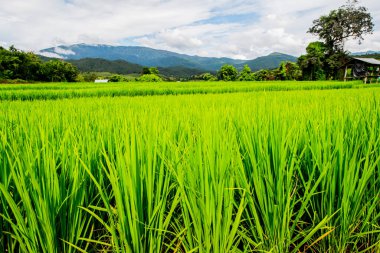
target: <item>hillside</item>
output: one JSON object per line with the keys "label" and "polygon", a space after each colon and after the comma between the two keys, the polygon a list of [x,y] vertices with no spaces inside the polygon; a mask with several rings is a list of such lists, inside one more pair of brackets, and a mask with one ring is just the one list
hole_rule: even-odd
{"label": "hillside", "polygon": [[253,60],[247,61],[236,66],[240,69],[241,68],[246,64],[250,67],[253,72],[262,69],[272,69],[277,68],[282,61],[286,61],[295,62],[297,61],[297,58],[293,56],[285,54],[275,52],[266,56],[259,57]]}
{"label": "hillside", "polygon": [[248,64],[252,69],[253,71],[261,69],[272,69],[277,67],[282,60],[294,61],[297,59],[292,56],[279,53],[273,53],[267,56],[263,56],[249,61],[226,58],[205,57],[185,55],[163,50],[159,50],[145,47],[129,46],[90,45],[82,44],[75,44],[77,45],[65,46],[61,46],[44,49],[39,52],[41,55],[60,58],[68,60],[78,60],[86,58],[99,58],[113,61],[122,60],[143,66],[167,68],[174,67],[178,69],[189,69],[207,71],[218,71],[223,64],[231,64],[241,69],[244,64]]}
{"label": "hillside", "polygon": [[61,58],[69,60],[76,60],[86,58],[100,58],[108,60],[124,60],[128,62],[145,66],[174,67],[183,67],[197,69],[204,69],[210,71],[219,69],[224,64],[238,64],[242,62],[241,60],[237,60],[226,58],[217,58],[193,56],[185,55],[163,50],[159,50],[145,47],[129,46],[119,46],[97,45],[75,44],[77,45],[55,47],[41,50],[39,53],[46,56]]}
{"label": "hillside", "polygon": [[131,63],[121,60],[117,60],[111,61],[103,59],[97,58],[83,58],[85,59],[73,60],[66,60],[71,63],[77,67],[79,71],[84,72],[109,72],[119,74],[126,74],[141,73],[143,67],[140,65]]}
{"label": "hillside", "polygon": [[[79,71],[84,72],[107,72],[126,75],[131,74],[139,74],[142,72],[143,66],[136,64],[130,63],[126,61],[122,60],[116,60],[112,61],[98,58],[84,58],[86,59],[72,60],[65,60],[71,63],[77,67]],[[178,66],[172,67],[158,67],[160,74],[168,77],[187,78],[194,75],[198,75],[202,73],[206,72],[206,70],[189,68]],[[44,57],[42,58],[49,59]]]}

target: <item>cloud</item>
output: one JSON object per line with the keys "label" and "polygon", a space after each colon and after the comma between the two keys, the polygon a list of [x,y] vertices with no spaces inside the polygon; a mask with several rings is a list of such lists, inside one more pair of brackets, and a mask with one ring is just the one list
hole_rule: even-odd
{"label": "cloud", "polygon": [[58,47],[56,47],[55,49],[54,47],[54,52],[58,54],[69,55],[76,55],[74,54],[76,53],[71,50],[66,50],[62,48]]}
{"label": "cloud", "polygon": [[[91,44],[132,45],[141,45],[195,55],[223,57],[245,58],[249,59],[276,51],[297,55],[302,54],[309,42],[317,40],[315,36],[306,33],[313,20],[344,4],[345,0],[339,1],[321,0],[317,1],[297,0],[275,0],[271,1],[261,0],[252,1],[242,0],[230,1],[226,0],[111,0],[106,1],[98,0],[31,0],[27,1],[19,0],[0,0],[0,44],[5,45],[14,45],[20,49],[37,51],[44,48],[65,44],[87,43]],[[376,0],[362,0],[359,4],[366,6],[372,14],[375,24],[375,31],[373,35],[365,37],[362,46],[350,40],[346,44],[348,51],[380,50],[380,31],[378,27],[380,23],[380,7]]]}
{"label": "cloud", "polygon": [[199,25],[194,25],[184,26],[176,28],[163,30],[149,36],[145,36],[135,39],[135,41],[144,46],[169,50],[195,55],[212,56],[204,52],[210,52],[218,51],[211,49],[219,43],[215,43],[215,38],[222,38],[226,37],[228,33],[236,29],[238,27],[233,24],[201,24]]}
{"label": "cloud", "polygon": [[62,56],[55,53],[47,52],[39,52],[40,55],[52,58],[64,59],[64,57],[62,57]]}

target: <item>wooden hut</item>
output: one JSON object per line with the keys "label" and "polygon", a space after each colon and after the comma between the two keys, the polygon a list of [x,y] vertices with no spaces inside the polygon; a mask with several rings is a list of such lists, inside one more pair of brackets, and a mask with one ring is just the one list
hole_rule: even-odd
{"label": "wooden hut", "polygon": [[380,81],[380,61],[376,59],[372,58],[366,58],[352,57],[350,61],[345,65],[345,71],[344,78],[345,82],[347,80],[362,79],[364,83],[368,83],[366,82],[372,83],[372,81],[376,81],[376,83]]}

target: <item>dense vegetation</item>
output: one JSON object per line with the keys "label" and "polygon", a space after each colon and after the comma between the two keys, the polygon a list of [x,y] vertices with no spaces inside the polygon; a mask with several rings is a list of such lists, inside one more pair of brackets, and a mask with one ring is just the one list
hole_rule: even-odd
{"label": "dense vegetation", "polygon": [[121,60],[117,60],[111,61],[103,59],[95,58],[83,58],[85,59],[73,60],[66,60],[78,68],[79,71],[84,72],[109,72],[117,74],[126,74],[141,73],[142,66]]}
{"label": "dense vegetation", "polygon": [[4,48],[0,47],[0,81],[14,80],[19,81],[41,81],[58,82],[63,81],[72,82],[77,80],[78,70],[72,65],[70,63],[58,60],[51,60],[44,62],[34,54],[30,52],[23,52],[11,46],[8,50]]}
{"label": "dense vegetation", "polygon": [[109,83],[100,84],[90,83],[56,83],[36,84],[30,85],[26,84],[12,85],[0,85],[0,101],[11,100],[49,100],[69,98],[90,97],[104,97],[133,96],[168,95],[201,94],[233,93],[242,92],[275,91],[306,90],[345,89],[378,87],[380,84],[368,86],[360,82],[339,82],[327,81],[315,83],[315,82],[233,82],[178,82],[174,83],[170,82],[151,83],[147,82]]}
{"label": "dense vegetation", "polygon": [[359,44],[364,39],[363,36],[367,34],[372,34],[374,25],[372,17],[365,6],[357,6],[358,0],[348,0],[346,4],[335,10],[330,11],[329,15],[323,15],[319,18],[313,21],[313,24],[307,32],[318,36],[321,41],[311,43],[307,48],[307,54],[302,56],[298,60],[299,64],[303,72],[303,80],[310,80],[339,79],[343,71],[342,67],[349,61],[348,53],[345,50],[344,45],[348,38],[359,40]]}
{"label": "dense vegetation", "polygon": [[[169,96],[83,98],[37,101],[0,101],[0,252],[72,253],[77,252],[295,252],[376,252],[380,250],[380,87],[360,89],[364,85],[327,82],[296,83],[292,82],[262,83],[237,82],[231,87],[261,87],[262,91],[247,93]],[[20,98],[27,94],[47,99],[62,91],[73,96],[94,91],[111,84],[38,84],[32,85],[0,85],[0,97]],[[169,94],[173,83],[150,84],[126,83],[112,85],[132,90],[147,90],[143,95]],[[176,86],[178,91],[193,89],[198,94],[207,83],[204,93],[210,92],[207,84],[214,92],[220,86],[228,87],[232,83],[216,82]],[[320,90],[338,84],[346,89]]]}
{"label": "dense vegetation", "polygon": [[[143,72],[143,66],[136,64],[131,63],[123,60],[110,60],[95,58],[84,58],[86,59],[72,60],[66,60],[78,68],[79,71],[83,73],[90,72],[108,72],[121,75],[140,74]],[[205,72],[205,70],[199,69],[194,69],[178,66],[172,67],[159,67],[158,69],[162,76],[169,78],[175,78],[175,80],[182,78],[189,78],[194,75],[200,74]]]}

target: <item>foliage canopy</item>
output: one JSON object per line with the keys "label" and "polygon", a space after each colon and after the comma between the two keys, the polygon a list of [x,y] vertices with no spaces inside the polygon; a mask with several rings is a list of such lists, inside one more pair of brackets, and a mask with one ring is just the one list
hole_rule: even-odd
{"label": "foliage canopy", "polygon": [[219,80],[228,81],[234,81],[237,79],[238,73],[237,69],[232,65],[226,64],[222,66],[218,73],[218,78]]}
{"label": "foliage canopy", "polygon": [[328,15],[324,15],[313,21],[313,26],[307,31],[312,34],[318,35],[320,39],[324,41],[328,49],[334,51],[344,51],[344,44],[347,39],[351,38],[359,40],[359,45],[363,39],[363,35],[372,33],[374,25],[372,21],[372,18],[366,7],[361,6],[357,6],[358,0],[349,0],[347,3],[336,10],[332,10]]}
{"label": "foliage canopy", "polygon": [[12,45],[8,50],[4,48],[0,47],[0,79],[20,79],[30,81],[66,81],[71,82],[75,81],[78,75],[78,69],[70,63],[59,60],[52,60],[44,62],[36,55],[31,52],[25,52],[18,50]]}

